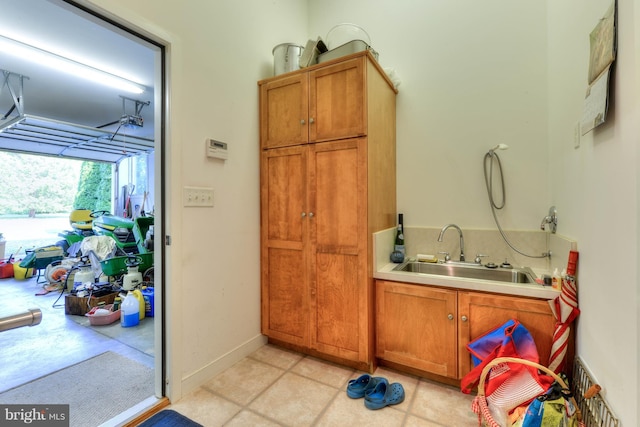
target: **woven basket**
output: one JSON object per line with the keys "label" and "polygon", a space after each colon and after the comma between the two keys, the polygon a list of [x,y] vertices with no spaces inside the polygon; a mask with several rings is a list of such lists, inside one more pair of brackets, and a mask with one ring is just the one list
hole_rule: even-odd
{"label": "woven basket", "polygon": [[[477,394],[472,404],[472,410],[478,414],[478,418],[479,426],[498,427],[506,427],[495,420],[490,410],[485,393],[485,381],[491,369],[497,365],[504,363],[517,363],[534,367],[552,377],[565,389],[569,390],[569,387],[563,379],[555,373],[547,368],[537,363],[524,359],[508,357],[503,357],[495,359],[486,365],[481,374],[479,381]],[[577,417],[580,427],[584,427],[582,420],[582,415],[574,398],[570,397],[571,402],[576,409]]]}

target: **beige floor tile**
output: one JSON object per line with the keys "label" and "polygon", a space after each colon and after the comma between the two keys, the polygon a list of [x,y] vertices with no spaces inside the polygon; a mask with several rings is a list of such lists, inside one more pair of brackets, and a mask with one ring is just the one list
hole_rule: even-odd
{"label": "beige floor tile", "polygon": [[337,365],[310,357],[306,357],[294,366],[291,371],[307,378],[341,389],[346,387],[347,382],[351,377],[354,371],[352,369]]}
{"label": "beige floor tile", "polygon": [[349,380],[359,377],[363,372],[272,346],[268,344],[220,374],[197,390],[169,407],[206,426],[242,427],[246,426],[329,427],[368,425],[415,427],[474,427],[478,426],[477,417],[470,409],[474,395],[465,395],[456,388],[381,367],[372,375],[385,377],[391,383],[397,382],[403,385],[405,392],[405,402],[377,410],[368,410],[364,405],[364,399],[350,399],[346,394],[346,387]]}
{"label": "beige floor tile", "polygon": [[386,377],[390,384],[396,382],[401,384],[405,391],[405,400],[401,403],[393,406],[394,409],[404,411],[408,410],[418,385],[418,378],[410,375],[400,373],[380,366],[374,373],[374,376]]}
{"label": "beige floor tile", "polygon": [[316,425],[316,427],[330,427],[366,425],[390,427],[397,426],[401,426],[406,415],[404,412],[394,409],[396,407],[387,407],[377,410],[369,410],[364,405],[364,399],[352,399],[347,397],[346,393],[342,393],[333,400],[331,404],[326,410]]}
{"label": "beige floor tile", "polygon": [[254,427],[277,427],[282,425],[277,423],[248,410],[244,410],[237,414],[234,418],[224,425],[226,427],[245,427],[249,426]]}
{"label": "beige floor tile", "polygon": [[309,426],[327,406],[336,395],[338,390],[293,373],[286,373],[273,385],[250,404],[249,409],[286,425]]}
{"label": "beige floor tile", "polygon": [[[420,418],[410,414],[407,418],[405,423],[402,427],[449,427],[438,423]],[[453,427],[455,426],[450,426]]]}
{"label": "beige floor tile", "polygon": [[175,404],[171,404],[168,408],[174,410],[199,423],[205,426],[221,426],[241,411],[242,407],[230,401],[215,395],[204,389],[200,388],[186,396]]}
{"label": "beige floor tile", "polygon": [[250,355],[249,357],[263,362],[280,368],[286,370],[290,368],[297,363],[304,357],[302,354],[291,351],[267,344],[263,346]]}
{"label": "beige floor tile", "polygon": [[457,388],[446,386],[422,379],[417,386],[415,400],[412,402],[411,413],[428,420],[447,426],[466,427],[477,427],[477,415],[471,411],[471,403],[474,396],[461,393]]}
{"label": "beige floor tile", "polygon": [[203,388],[210,390],[232,401],[241,405],[247,404],[272,384],[286,371],[250,358],[245,358],[221,373],[205,384]]}

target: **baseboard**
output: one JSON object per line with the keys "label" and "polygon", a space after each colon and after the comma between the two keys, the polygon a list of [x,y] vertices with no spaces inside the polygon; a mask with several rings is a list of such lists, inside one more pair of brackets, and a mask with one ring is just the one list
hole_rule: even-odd
{"label": "baseboard", "polygon": [[257,350],[266,344],[267,338],[262,335],[258,335],[216,359],[198,370],[191,373],[184,377],[181,384],[182,396],[186,395],[195,390],[218,374]]}

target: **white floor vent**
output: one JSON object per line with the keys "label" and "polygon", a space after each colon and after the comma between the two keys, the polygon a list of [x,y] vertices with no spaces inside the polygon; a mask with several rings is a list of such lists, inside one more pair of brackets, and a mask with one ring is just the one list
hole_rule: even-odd
{"label": "white floor vent", "polygon": [[608,404],[604,401],[599,393],[588,399],[585,399],[584,395],[592,386],[596,384],[593,378],[587,370],[579,357],[575,358],[573,373],[573,384],[575,399],[582,413],[584,423],[586,427],[619,427],[619,421],[614,415]]}

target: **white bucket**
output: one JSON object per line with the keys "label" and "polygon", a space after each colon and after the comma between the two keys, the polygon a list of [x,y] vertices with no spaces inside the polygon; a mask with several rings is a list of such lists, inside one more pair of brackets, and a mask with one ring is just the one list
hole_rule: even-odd
{"label": "white bucket", "polygon": [[304,50],[303,46],[298,45],[291,43],[283,43],[274,47],[272,52],[274,57],[274,75],[277,75],[300,69],[300,58]]}

